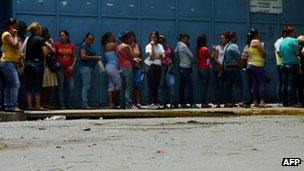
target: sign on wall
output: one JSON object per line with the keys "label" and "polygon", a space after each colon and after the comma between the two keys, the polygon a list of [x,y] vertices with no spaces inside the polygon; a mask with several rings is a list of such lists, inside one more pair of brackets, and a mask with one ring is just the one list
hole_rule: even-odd
{"label": "sign on wall", "polygon": [[278,14],[282,14],[283,9],[282,0],[250,0],[250,12],[256,13],[255,12],[265,13]]}

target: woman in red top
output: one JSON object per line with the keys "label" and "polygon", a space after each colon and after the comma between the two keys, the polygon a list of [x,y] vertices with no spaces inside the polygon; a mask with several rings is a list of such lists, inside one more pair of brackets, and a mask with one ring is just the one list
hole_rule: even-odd
{"label": "woman in red top", "polygon": [[132,41],[130,45],[132,49],[133,61],[134,66],[134,70],[133,95],[133,102],[136,108],[143,109],[143,107],[140,103],[141,97],[140,93],[140,89],[142,84],[144,75],[143,72],[143,65],[141,49],[138,43],[137,42],[135,33],[131,32],[132,36]]}
{"label": "woman in red top", "polygon": [[202,94],[201,96],[202,108],[208,108],[212,107],[207,103],[207,95],[210,77],[211,69],[209,61],[210,57],[210,54],[207,45],[207,36],[203,34],[201,34],[197,39],[197,57],[198,71],[200,78],[202,82]]}
{"label": "woman in red top", "polygon": [[[69,33],[64,30],[59,31],[60,41],[54,44],[56,51],[57,56],[57,60],[60,65],[61,69],[57,72],[58,84],[58,98],[59,106],[61,109],[65,109],[65,105],[67,108],[71,108],[72,96],[74,88],[74,83],[73,74],[76,61],[76,49],[75,45],[70,42],[69,37]],[[63,95],[63,91],[64,87],[67,88],[67,97],[66,104],[65,103],[64,105]]]}
{"label": "woman in red top", "polygon": [[132,49],[130,45],[131,43],[132,45],[132,36],[131,32],[124,32],[121,38],[122,43],[118,46],[117,51],[118,51],[120,67],[122,76],[122,79],[125,85],[124,97],[125,101],[125,108],[127,109],[131,109],[136,107],[134,105],[133,107],[132,96],[134,75],[133,68],[133,58]]}

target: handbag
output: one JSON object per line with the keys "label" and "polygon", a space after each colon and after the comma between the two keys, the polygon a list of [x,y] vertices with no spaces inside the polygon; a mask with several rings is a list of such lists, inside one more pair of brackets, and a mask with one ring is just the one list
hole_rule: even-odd
{"label": "handbag", "polygon": [[41,61],[38,59],[31,59],[27,61],[26,62],[26,67],[35,72],[39,72],[39,71],[43,70],[43,65],[42,61]]}
{"label": "handbag", "polygon": [[51,72],[56,72],[60,70],[60,65],[57,61],[57,60],[54,56],[50,54],[51,55],[48,55],[46,59],[46,63],[48,67]]}
{"label": "handbag", "polygon": [[100,59],[97,63],[97,65],[96,65],[99,72],[100,73],[102,73],[106,71],[103,63]]}

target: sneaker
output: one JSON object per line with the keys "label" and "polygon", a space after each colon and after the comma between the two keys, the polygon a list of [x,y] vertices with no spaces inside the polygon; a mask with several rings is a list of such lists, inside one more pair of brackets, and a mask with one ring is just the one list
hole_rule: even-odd
{"label": "sneaker", "polygon": [[283,107],[283,104],[281,103],[277,103],[277,107]]}
{"label": "sneaker", "polygon": [[92,108],[88,106],[82,106],[81,109],[86,110],[90,110]]}
{"label": "sneaker", "polygon": [[199,107],[195,104],[193,104],[189,106],[191,107],[189,108],[197,108]]}
{"label": "sneaker", "polygon": [[185,104],[181,104],[180,108],[188,108],[190,107]]}
{"label": "sneaker", "polygon": [[5,111],[8,112],[22,112],[22,110],[20,108],[16,107],[12,108],[5,108]]}
{"label": "sneaker", "polygon": [[227,103],[223,106],[226,108],[233,108],[238,106],[236,105],[231,103]]}
{"label": "sneaker", "polygon": [[247,103],[241,103],[240,102],[239,107],[246,108],[251,108],[251,104]]}
{"label": "sneaker", "polygon": [[139,103],[135,106],[139,109],[144,109],[146,108]]}
{"label": "sneaker", "polygon": [[170,107],[174,109],[178,109],[179,107],[179,105],[177,104],[171,104]]}
{"label": "sneaker", "polygon": [[170,106],[168,104],[164,104],[163,107],[163,109],[170,109]]}
{"label": "sneaker", "polygon": [[155,110],[159,109],[159,106],[154,104],[152,104],[147,108],[150,110]]}
{"label": "sneaker", "polygon": [[203,105],[202,103],[201,108],[211,108],[212,106],[210,104],[206,103],[204,104]]}

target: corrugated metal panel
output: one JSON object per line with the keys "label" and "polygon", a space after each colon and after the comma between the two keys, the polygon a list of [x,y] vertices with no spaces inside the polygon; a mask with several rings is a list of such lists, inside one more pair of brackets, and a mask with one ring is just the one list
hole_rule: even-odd
{"label": "corrugated metal panel", "polygon": [[[234,30],[238,32],[239,36],[239,47],[242,49],[245,43],[247,30],[252,26],[256,27],[261,31],[263,40],[268,54],[266,69],[273,80],[267,87],[267,95],[270,100],[275,100],[275,88],[277,80],[273,50],[273,42],[279,37],[281,27],[285,24],[295,24],[300,32],[303,32],[304,26],[302,18],[300,14],[304,5],[304,1],[298,0],[283,0],[283,15],[249,13],[249,0],[160,0],[13,0],[13,16],[28,23],[37,21],[48,27],[53,35],[54,39],[58,39],[57,32],[61,29],[65,29],[69,31],[72,42],[79,44],[87,32],[92,32],[96,37],[94,48],[101,54],[100,41],[101,34],[111,30],[117,34],[126,30],[132,30],[137,34],[138,40],[143,48],[148,43],[148,33],[153,30],[157,30],[167,35],[169,44],[175,48],[177,33],[186,32],[191,35],[190,44],[193,53],[196,45],[196,38],[201,32],[208,36],[209,45],[217,44],[220,33],[226,30]],[[106,103],[105,93],[107,84],[105,75],[97,75],[96,72],[92,85],[92,89],[90,95],[93,104]],[[76,79],[75,99],[75,103],[79,104],[80,90],[80,79]],[[198,73],[194,72],[195,88],[195,92],[199,92],[200,86],[197,74]],[[146,90],[146,85],[144,85],[143,92],[145,101],[147,101]],[[199,97],[199,93],[195,93],[195,98],[198,102]],[[79,78],[78,70],[75,77]]]}

